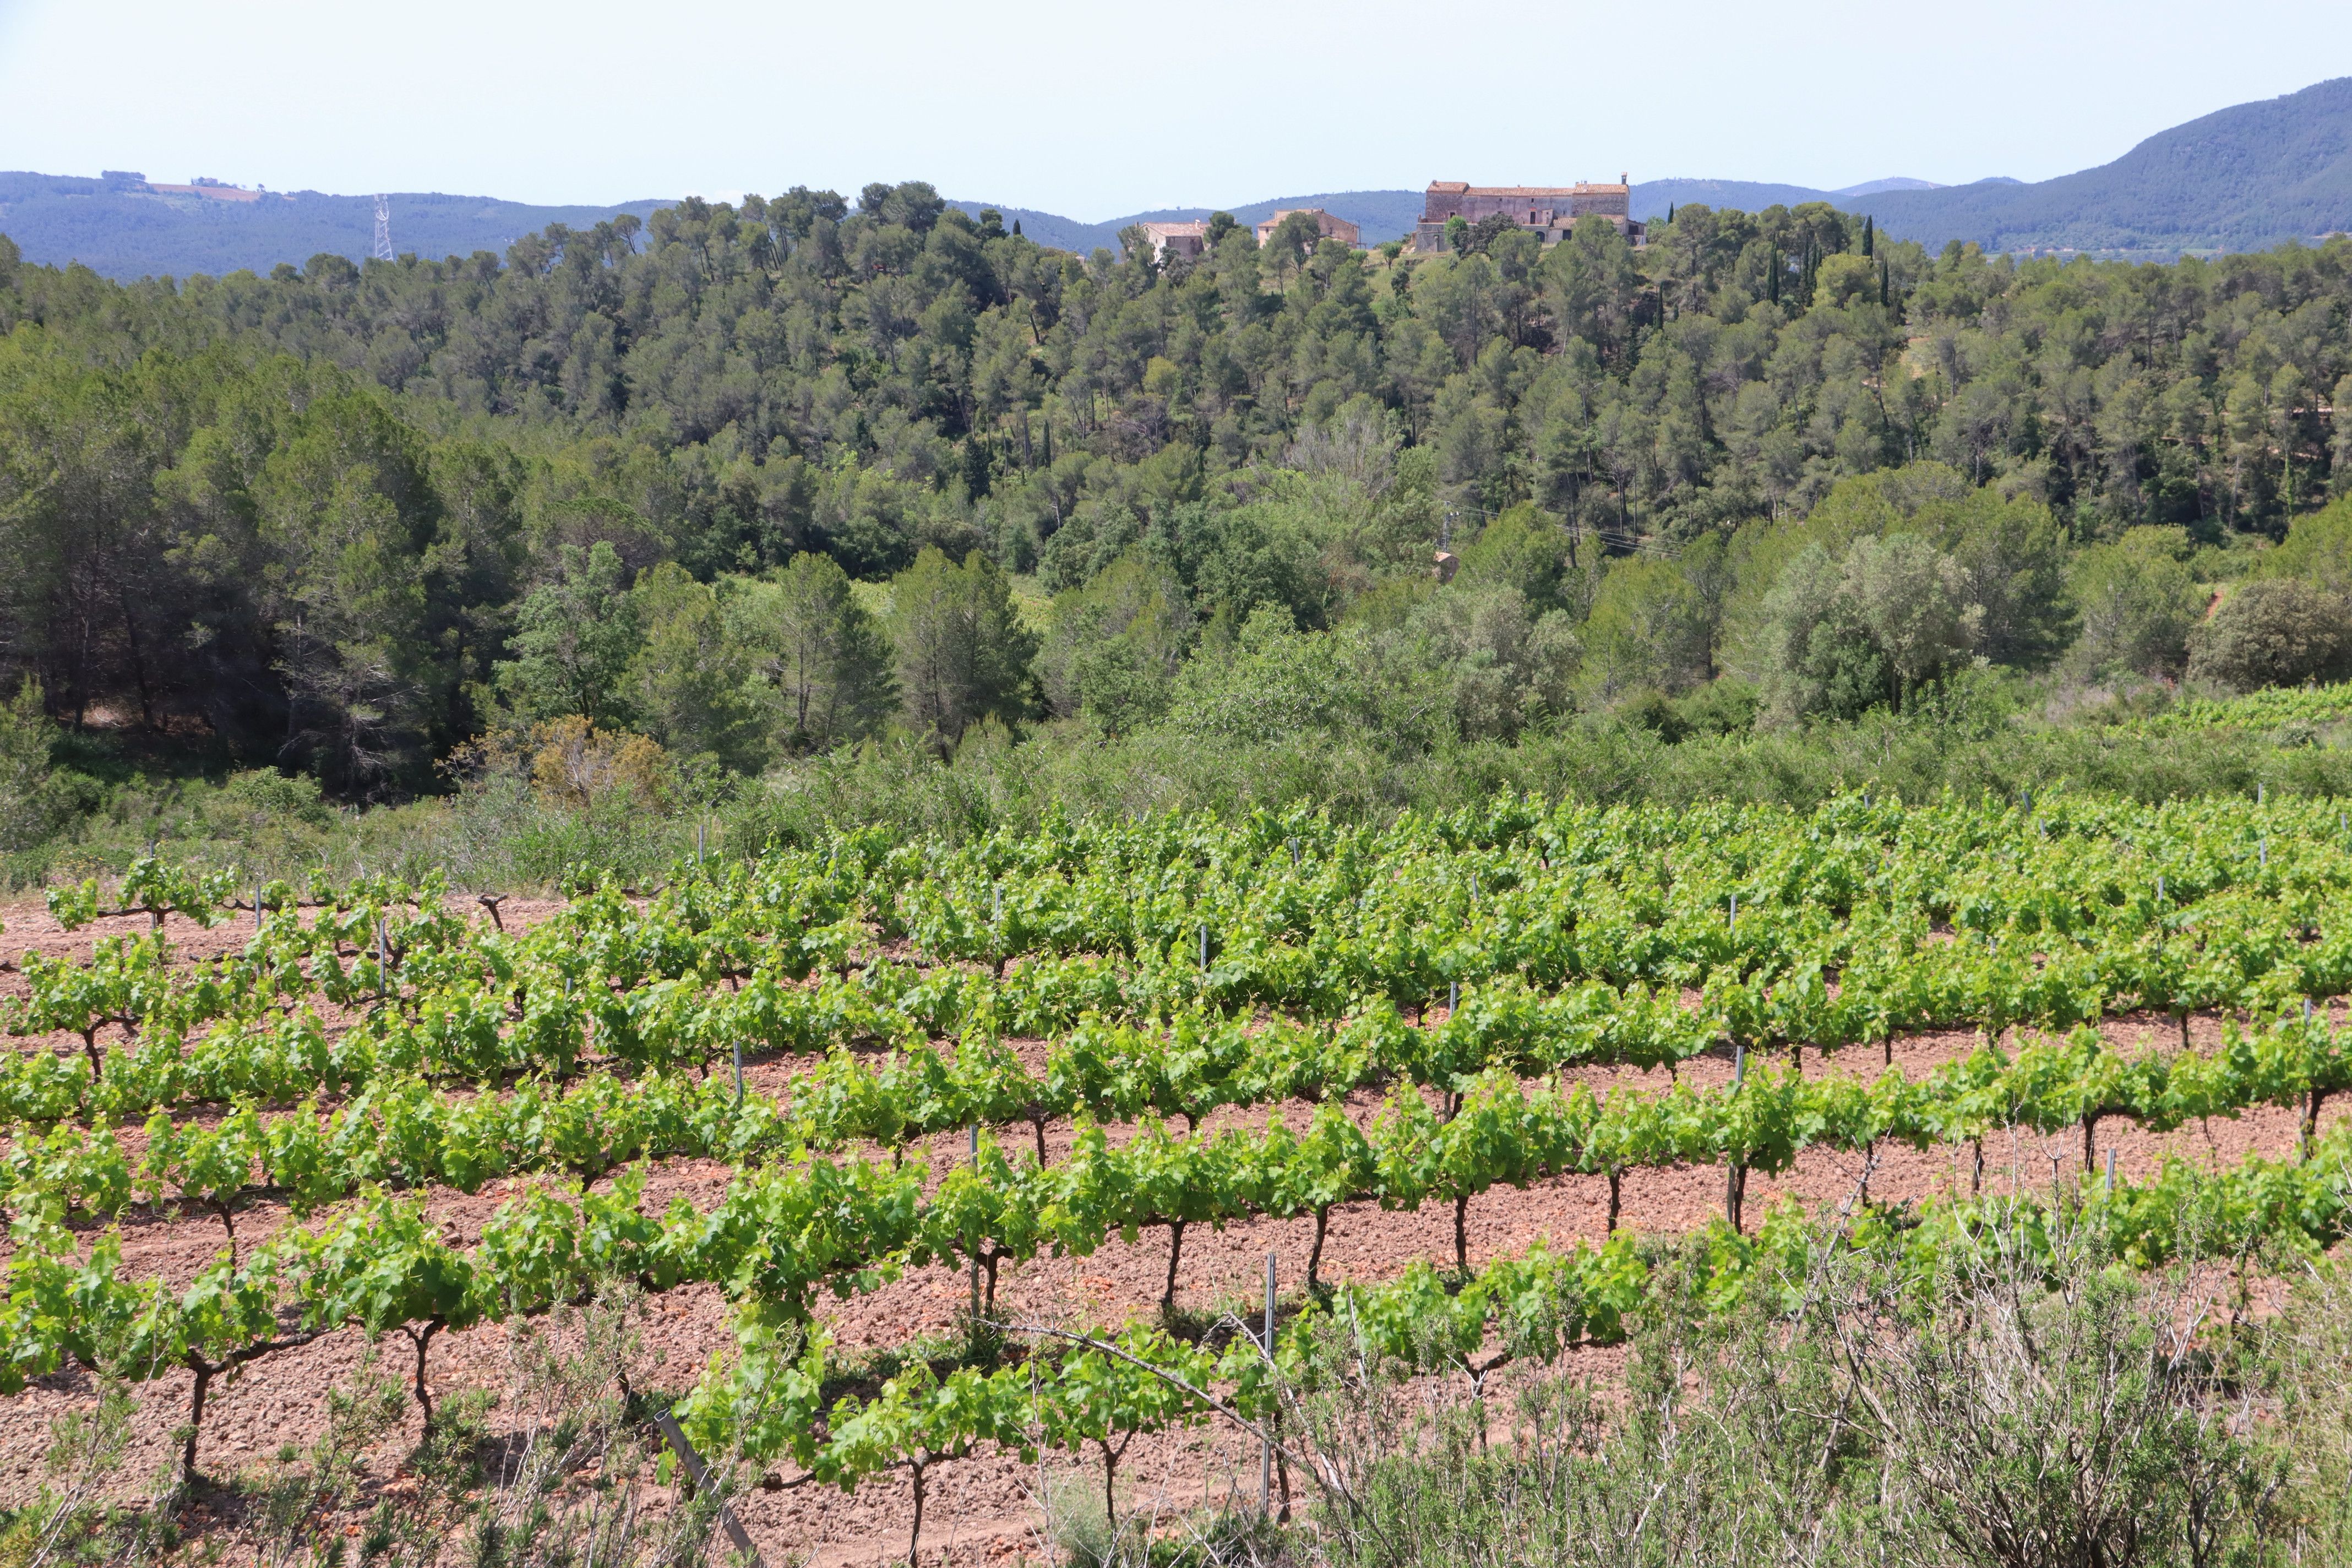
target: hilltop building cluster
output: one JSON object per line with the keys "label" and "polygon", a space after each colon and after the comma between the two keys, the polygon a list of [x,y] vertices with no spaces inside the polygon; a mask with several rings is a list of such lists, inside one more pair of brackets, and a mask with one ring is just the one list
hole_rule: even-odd
{"label": "hilltop building cluster", "polygon": [[[1436,254],[1448,249],[1447,226],[1456,217],[1472,226],[1498,216],[1522,231],[1536,235],[1545,247],[1556,245],[1584,217],[1598,216],[1609,220],[1628,241],[1638,247],[1645,241],[1645,224],[1630,216],[1630,176],[1622,174],[1616,184],[1581,182],[1559,187],[1478,186],[1461,182],[1432,182],[1425,189],[1423,212],[1409,245],[1417,253]],[[1207,220],[1148,221],[1139,225],[1154,260],[1202,257],[1210,246]],[[1316,219],[1320,237],[1361,248],[1360,226],[1319,208],[1277,209],[1254,226],[1258,244],[1265,245],[1285,219],[1301,212]]]}
{"label": "hilltop building cluster", "polygon": [[[1198,258],[1208,248],[1208,223],[1204,219],[1139,224],[1155,260],[1164,261],[1172,256]],[[1316,218],[1320,238],[1336,240],[1351,247],[1361,248],[1360,226],[1321,209],[1279,209],[1255,226],[1255,236],[1261,247],[1268,242],[1282,222],[1297,211]]]}
{"label": "hilltop building cluster", "polygon": [[1456,216],[1473,226],[1498,215],[1524,232],[1536,234],[1546,247],[1557,244],[1585,216],[1607,217],[1628,241],[1639,247],[1645,237],[1645,226],[1630,216],[1630,177],[1622,173],[1617,184],[1580,183],[1565,187],[1484,187],[1458,182],[1432,182],[1425,190],[1423,214],[1415,232],[1412,249],[1424,254],[1445,250],[1447,224]]}

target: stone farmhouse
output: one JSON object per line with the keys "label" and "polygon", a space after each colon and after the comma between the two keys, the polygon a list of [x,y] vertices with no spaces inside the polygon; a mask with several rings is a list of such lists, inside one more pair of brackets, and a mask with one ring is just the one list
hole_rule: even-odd
{"label": "stone farmhouse", "polygon": [[1317,219],[1321,238],[1335,239],[1351,247],[1360,248],[1360,232],[1359,225],[1319,209],[1282,209],[1275,212],[1255,226],[1255,237],[1261,247],[1266,244],[1282,221],[1295,211],[1303,212]]}
{"label": "stone farmhouse", "polygon": [[[1174,256],[1198,258],[1205,252],[1208,243],[1206,220],[1149,222],[1139,224],[1154,261],[1164,261]],[[1360,226],[1319,209],[1282,209],[1255,226],[1255,234],[1260,246],[1266,243],[1280,222],[1294,211],[1302,211],[1316,218],[1321,237],[1338,240],[1352,247],[1360,247]]]}
{"label": "stone farmhouse", "polygon": [[1154,261],[1164,261],[1172,256],[1197,258],[1205,252],[1207,223],[1203,220],[1171,222],[1146,222],[1138,226],[1143,232]]}
{"label": "stone farmhouse", "polygon": [[1415,252],[1436,253],[1444,250],[1447,220],[1458,216],[1473,225],[1491,216],[1501,213],[1523,231],[1536,234],[1546,247],[1559,243],[1580,219],[1591,215],[1608,218],[1629,241],[1638,247],[1643,242],[1645,225],[1630,217],[1630,181],[1625,174],[1615,184],[1580,183],[1567,187],[1486,187],[1454,182],[1433,182],[1426,187],[1423,215],[1416,228],[1412,247]]}

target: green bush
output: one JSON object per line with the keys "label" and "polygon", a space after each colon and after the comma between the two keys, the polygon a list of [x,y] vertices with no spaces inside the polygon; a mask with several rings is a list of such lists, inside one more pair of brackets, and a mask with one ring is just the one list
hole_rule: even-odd
{"label": "green bush", "polygon": [[2295,579],[2264,579],[2242,584],[2191,635],[2188,678],[2237,691],[2339,679],[2352,668],[2352,601]]}
{"label": "green bush", "polygon": [[53,768],[51,755],[56,730],[44,715],[40,686],[28,679],[12,701],[0,708],[0,851],[22,851],[38,847],[58,830],[72,809],[71,795]]}

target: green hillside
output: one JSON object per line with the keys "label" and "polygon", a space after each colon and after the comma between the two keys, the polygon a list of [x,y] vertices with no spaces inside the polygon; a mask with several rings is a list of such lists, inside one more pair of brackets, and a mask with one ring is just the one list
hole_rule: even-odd
{"label": "green hillside", "polygon": [[2249,250],[2352,227],[2352,79],[2344,77],[2273,100],[2234,106],[2149,137],[2112,163],[2031,185],[1989,181],[1952,189],[1885,193],[1841,204],[1873,216],[1887,232],[1938,248],[1948,240],[1974,241],[1989,251],[2059,248],[2166,253],[2202,250]]}
{"label": "green hillside", "polygon": [[[351,799],[440,789],[475,739],[568,722],[642,733],[708,786],[893,730],[945,756],[975,723],[1198,746],[1322,736],[1407,760],[1633,710],[1664,730],[1734,731],[1907,710],[1948,673],[2263,686],[2352,672],[2352,448],[2328,411],[2352,399],[2352,243],[2164,268],[1936,255],[1818,205],[1746,215],[1686,205],[1638,251],[1597,217],[1550,249],[1515,228],[1476,237],[1460,255],[1407,259],[1230,232],[1201,258],[1075,257],[969,216],[916,183],[667,206],[467,259],[310,263],[161,288],[24,264],[0,241],[0,690],[69,726],[201,750],[206,767],[297,766]],[[947,680],[890,650],[985,622],[989,662]],[[2205,616],[2220,587],[2276,568],[2302,584],[2252,583]],[[817,660],[787,625],[823,632]]]}

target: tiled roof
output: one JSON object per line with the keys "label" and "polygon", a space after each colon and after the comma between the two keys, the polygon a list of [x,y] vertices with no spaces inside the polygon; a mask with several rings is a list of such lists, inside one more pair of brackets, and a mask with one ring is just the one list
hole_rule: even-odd
{"label": "tiled roof", "polygon": [[1584,183],[1564,187],[1484,187],[1463,184],[1433,183],[1430,189],[1465,195],[1523,199],[1630,193],[1630,186],[1622,184],[1595,184]]}

